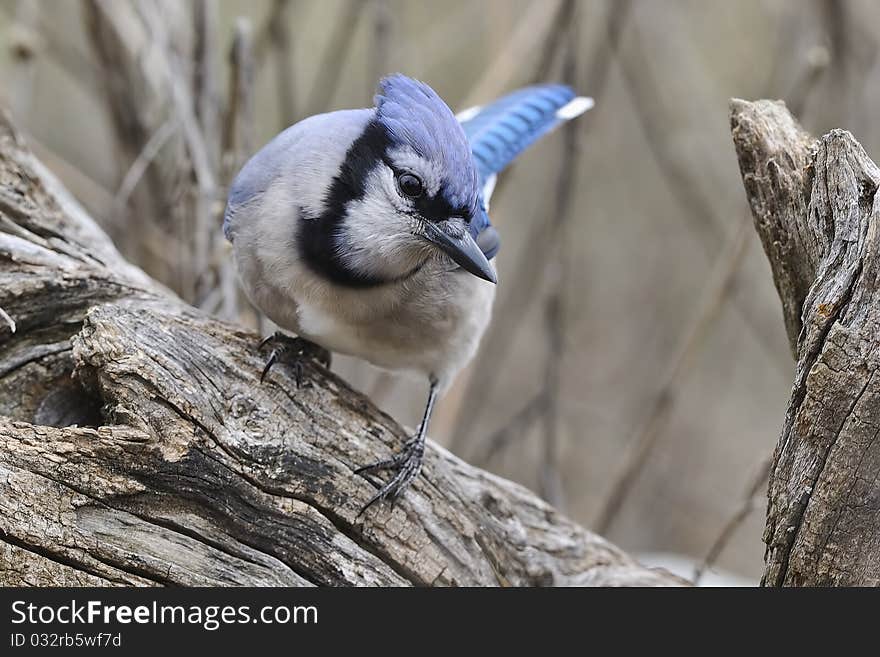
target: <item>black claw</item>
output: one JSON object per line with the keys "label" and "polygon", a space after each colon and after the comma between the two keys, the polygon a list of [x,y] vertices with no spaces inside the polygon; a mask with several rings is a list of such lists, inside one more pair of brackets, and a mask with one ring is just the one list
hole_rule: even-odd
{"label": "black claw", "polygon": [[270,355],[262,371],[260,378],[260,383],[262,384],[265,378],[276,361],[278,357],[277,353],[274,349]]}
{"label": "black claw", "polygon": [[273,348],[261,374],[260,381],[262,383],[272,367],[278,362],[284,362],[292,366],[297,388],[304,387],[304,372],[303,361],[308,359],[316,361],[328,369],[331,363],[331,356],[329,351],[309,341],[299,337],[293,338],[277,331],[275,334],[266,337],[259,343],[258,350],[262,351],[269,343],[273,344]]}
{"label": "black claw", "polygon": [[363,465],[354,471],[355,474],[372,474],[381,470],[386,470],[394,465],[394,463],[390,458],[386,461],[376,461],[375,463],[371,463],[367,465]]}
{"label": "black claw", "polygon": [[386,470],[393,467],[398,463],[393,459],[386,459],[369,464],[358,468],[354,470],[354,474],[360,475],[363,474],[371,474],[382,470]]}
{"label": "black claw", "polygon": [[[380,488],[362,508],[357,515],[358,517],[374,504],[381,500],[389,499],[393,502],[412,482],[420,472],[424,450],[424,436],[420,431],[416,437],[407,442],[403,450],[392,458],[378,461],[355,470],[355,474],[368,474],[383,470],[394,470],[395,473],[391,479],[384,484]],[[365,477],[372,483],[370,479]]]}

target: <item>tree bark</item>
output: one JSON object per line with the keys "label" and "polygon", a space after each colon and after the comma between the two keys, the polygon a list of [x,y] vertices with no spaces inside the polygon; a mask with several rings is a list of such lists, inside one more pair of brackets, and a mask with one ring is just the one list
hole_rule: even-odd
{"label": "tree bark", "polygon": [[430,443],[422,475],[396,504],[380,504],[357,516],[375,488],[352,471],[358,466],[387,456],[407,438],[403,429],[333,374],[316,365],[306,367],[307,385],[297,390],[291,371],[281,364],[259,385],[263,357],[257,351],[258,336],[201,314],[122,259],[106,236],[27,150],[7,120],[0,118],[0,393],[0,585],[676,585],[684,582],[666,572],[644,568],[616,547],[571,522],[525,489],[468,465]]}
{"label": "tree bark", "polygon": [[781,102],[732,100],[731,128],[745,188],[757,229],[770,262],[782,304],[785,324],[797,361],[795,380],[771,474],[765,536],[767,564],[762,582],[767,585],[880,585],[880,441],[880,390],[877,379],[880,352],[880,238],[878,232],[880,171],[849,132],[836,129],[818,140],[805,133]]}

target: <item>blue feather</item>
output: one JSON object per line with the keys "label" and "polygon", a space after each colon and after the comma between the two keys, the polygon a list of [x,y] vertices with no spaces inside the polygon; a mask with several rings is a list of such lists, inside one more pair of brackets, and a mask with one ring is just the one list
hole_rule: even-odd
{"label": "blue feather", "polygon": [[446,173],[443,183],[443,193],[450,205],[462,207],[476,208],[481,184],[471,156],[470,144],[461,126],[448,106],[428,85],[400,74],[381,79],[379,92],[376,97],[376,119],[384,128],[392,143],[411,147],[419,154],[437,163]]}
{"label": "blue feather", "polygon": [[[514,92],[484,107],[460,113],[460,121],[470,143],[473,156],[481,181],[484,185],[494,175],[500,172],[521,153],[541,137],[566,120],[558,115],[559,110],[575,99],[575,93],[568,85],[548,84],[527,87]],[[583,109],[590,106],[589,101]]]}

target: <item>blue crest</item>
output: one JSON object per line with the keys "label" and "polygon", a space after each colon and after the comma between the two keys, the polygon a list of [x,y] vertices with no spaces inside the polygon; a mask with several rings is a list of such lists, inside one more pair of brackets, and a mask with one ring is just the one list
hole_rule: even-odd
{"label": "blue crest", "polygon": [[420,156],[440,164],[445,173],[441,192],[448,203],[454,207],[475,207],[480,191],[478,175],[471,152],[471,148],[463,129],[446,103],[426,84],[403,75],[397,74],[381,79],[375,100],[377,111],[377,120],[385,129],[392,145],[407,145],[414,149]]}

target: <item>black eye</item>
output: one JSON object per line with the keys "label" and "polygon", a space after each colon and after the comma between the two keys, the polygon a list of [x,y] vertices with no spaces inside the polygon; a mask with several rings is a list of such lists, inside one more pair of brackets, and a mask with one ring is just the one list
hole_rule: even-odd
{"label": "black eye", "polygon": [[408,173],[403,173],[398,178],[398,185],[402,193],[407,196],[415,198],[421,196],[424,190],[422,181],[415,175]]}

